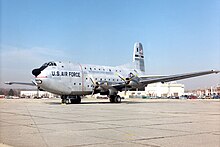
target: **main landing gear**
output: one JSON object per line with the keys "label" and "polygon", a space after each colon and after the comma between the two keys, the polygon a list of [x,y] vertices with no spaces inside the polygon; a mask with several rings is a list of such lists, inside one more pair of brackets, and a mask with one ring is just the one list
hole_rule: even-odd
{"label": "main landing gear", "polygon": [[61,102],[63,104],[71,103],[72,104],[77,104],[81,103],[81,97],[79,96],[70,96],[62,95],[61,98],[62,99]]}
{"label": "main landing gear", "polygon": [[110,95],[109,98],[111,103],[121,103],[121,97],[118,95]]}

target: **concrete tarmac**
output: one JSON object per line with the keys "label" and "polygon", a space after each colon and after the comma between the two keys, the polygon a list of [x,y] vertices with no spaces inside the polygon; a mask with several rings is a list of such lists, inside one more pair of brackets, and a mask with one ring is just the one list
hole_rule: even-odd
{"label": "concrete tarmac", "polygon": [[63,147],[86,146],[96,147],[97,146],[132,146],[165,147],[220,147],[220,100],[174,100],[150,99],[146,100],[140,99],[125,99],[122,103],[118,104],[109,103],[109,100],[100,100],[89,98],[82,100],[82,104],[76,104],[60,105],[60,99],[0,99],[0,146],[31,147]]}

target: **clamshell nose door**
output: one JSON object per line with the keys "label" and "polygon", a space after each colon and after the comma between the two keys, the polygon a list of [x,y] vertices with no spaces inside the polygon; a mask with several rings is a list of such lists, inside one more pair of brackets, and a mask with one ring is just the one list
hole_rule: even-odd
{"label": "clamshell nose door", "polygon": [[41,72],[41,71],[38,67],[37,69],[33,69],[32,72],[32,73],[36,78]]}
{"label": "clamshell nose door", "polygon": [[45,63],[39,68],[37,68],[32,70],[32,73],[36,78],[41,72],[42,71],[47,67],[49,63]]}

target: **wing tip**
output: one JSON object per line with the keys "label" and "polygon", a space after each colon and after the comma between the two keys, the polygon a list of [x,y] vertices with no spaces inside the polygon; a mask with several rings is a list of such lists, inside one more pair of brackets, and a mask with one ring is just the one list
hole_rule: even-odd
{"label": "wing tip", "polygon": [[220,70],[211,70],[211,72],[216,73],[216,74],[220,72]]}
{"label": "wing tip", "polygon": [[11,82],[4,82],[4,84],[10,85],[14,84]]}

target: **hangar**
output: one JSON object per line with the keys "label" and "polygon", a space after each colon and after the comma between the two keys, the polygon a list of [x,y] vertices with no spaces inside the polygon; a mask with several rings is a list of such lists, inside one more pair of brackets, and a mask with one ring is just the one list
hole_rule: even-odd
{"label": "hangar", "polygon": [[184,94],[184,84],[180,84],[176,82],[170,82],[166,83],[158,83],[150,84],[147,86],[146,86],[144,91],[127,91],[127,93],[121,92],[120,95],[126,98],[130,97],[131,98],[136,98],[134,97],[140,98],[147,97],[156,98],[160,97],[161,98],[174,97],[178,97]]}

